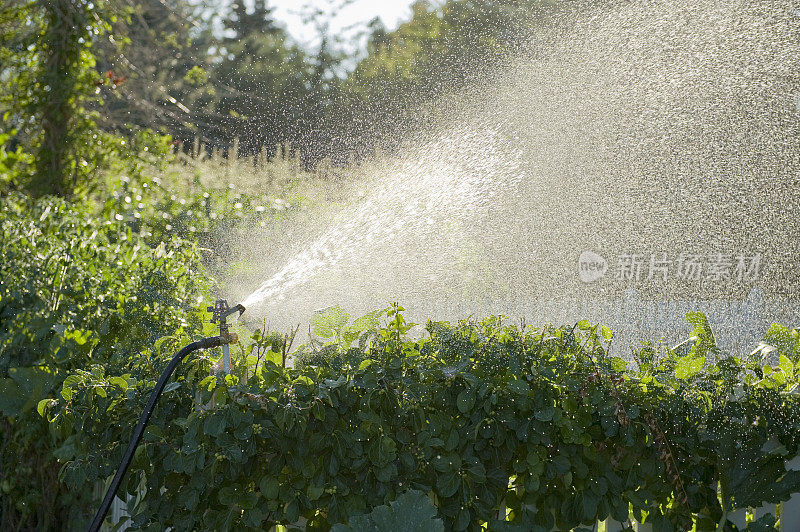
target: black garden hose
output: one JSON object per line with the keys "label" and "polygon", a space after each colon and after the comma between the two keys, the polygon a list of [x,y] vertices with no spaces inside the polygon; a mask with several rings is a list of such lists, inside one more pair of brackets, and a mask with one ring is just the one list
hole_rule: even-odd
{"label": "black garden hose", "polygon": [[231,341],[230,337],[216,336],[201,339],[186,346],[173,356],[170,362],[161,375],[135,428],[131,439],[115,475],[95,516],[88,529],[89,532],[97,532],[102,524],[131,461],[156,404],[167,382],[176,368],[185,357],[193,351],[221,346]]}

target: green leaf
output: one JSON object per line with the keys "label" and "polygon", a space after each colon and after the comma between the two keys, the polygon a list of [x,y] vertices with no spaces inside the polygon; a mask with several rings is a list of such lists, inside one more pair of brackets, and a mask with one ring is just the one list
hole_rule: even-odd
{"label": "green leaf", "polygon": [[290,501],[287,505],[285,509],[285,517],[287,521],[292,522],[296,522],[299,516],[299,509],[298,500],[295,498]]}
{"label": "green leaf", "polygon": [[461,508],[458,513],[455,522],[453,526],[453,530],[458,531],[464,530],[468,527],[470,520],[470,511],[466,508]]}
{"label": "green leaf", "polygon": [[436,485],[439,497],[452,497],[458,490],[462,481],[456,471],[450,473],[445,473],[437,478]]}
{"label": "green leaf", "polygon": [[41,417],[45,417],[45,410],[50,406],[56,402],[52,399],[42,399],[37,406],[37,412]]}
{"label": "green leaf", "polygon": [[306,495],[310,501],[315,501],[319,499],[324,492],[324,487],[322,486],[310,484],[306,491]]}
{"label": "green leaf", "polygon": [[686,356],[678,358],[675,368],[675,374],[678,379],[688,379],[696,375],[702,371],[705,363],[705,356],[694,356],[690,354]]}
{"label": "green leaf", "polygon": [[198,386],[204,388],[208,391],[213,390],[216,386],[217,380],[216,376],[212,375],[208,375],[201,380]]}
{"label": "green leaf", "polygon": [[109,383],[120,388],[125,392],[128,388],[128,383],[126,379],[118,376],[114,376],[109,379]]}
{"label": "green leaf", "polygon": [[791,360],[785,355],[781,354],[779,358],[779,366],[781,370],[785,375],[787,379],[792,379],[794,375],[795,368]]}
{"label": "green leaf", "polygon": [[315,334],[323,338],[332,338],[346,325],[351,316],[345,312],[340,306],[336,305],[315,312],[309,321],[310,326]]}
{"label": "green leaf", "polygon": [[507,386],[508,390],[518,395],[528,395],[530,392],[530,387],[526,381],[520,379],[516,379],[509,382]]}
{"label": "green leaf", "polygon": [[61,395],[66,401],[70,401],[74,395],[74,388],[84,383],[85,381],[85,377],[81,375],[73,375],[68,376],[64,381],[62,386]]}
{"label": "green leaf", "polygon": [[386,314],[386,309],[382,310],[376,310],[358,318],[342,333],[342,339],[343,347],[349,348],[353,341],[364,333],[376,329],[380,324],[380,317]]}
{"label": "green leaf", "polygon": [[690,354],[704,357],[710,349],[716,346],[716,341],[705,313],[695,311],[686,313],[686,319],[693,327],[690,334],[697,339],[697,343],[693,346]]}
{"label": "green leaf", "polygon": [[538,420],[543,422],[547,422],[552,420],[554,416],[555,412],[555,408],[551,405],[547,405],[534,413],[534,417]]}
{"label": "green leaf", "polygon": [[279,488],[279,483],[277,479],[273,477],[268,477],[264,476],[259,483],[259,489],[265,498],[269,500],[275,500],[278,498]]}
{"label": "green leaf", "polygon": [[788,356],[795,355],[797,350],[797,342],[791,330],[787,327],[777,323],[772,323],[764,337],[764,341],[775,348],[781,353]]}
{"label": "green leaf", "polygon": [[457,406],[459,411],[463,414],[471,411],[474,405],[475,401],[474,394],[469,390],[464,389],[460,392],[457,397]]}
{"label": "green leaf", "polygon": [[223,433],[226,427],[226,420],[223,412],[215,412],[206,418],[203,427],[204,433],[210,436],[218,436]]}
{"label": "green leaf", "polygon": [[583,522],[592,520],[597,516],[600,497],[590,490],[583,490],[580,494],[579,500],[580,502],[580,510]]}
{"label": "green leaf", "polygon": [[620,357],[611,357],[611,364],[612,368],[615,373],[622,373],[626,370],[628,362]]}
{"label": "green leaf", "polygon": [[555,467],[557,472],[563,475],[569,471],[571,467],[570,460],[566,456],[562,455],[558,455],[553,458],[553,464]]}

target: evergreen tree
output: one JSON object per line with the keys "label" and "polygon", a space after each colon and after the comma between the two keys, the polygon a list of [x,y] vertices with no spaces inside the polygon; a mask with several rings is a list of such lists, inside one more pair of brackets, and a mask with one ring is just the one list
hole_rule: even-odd
{"label": "evergreen tree", "polygon": [[217,89],[215,97],[208,102],[208,111],[220,120],[223,131],[220,135],[208,135],[213,144],[228,146],[237,138],[242,154],[252,154],[267,146],[270,150],[280,143],[296,141],[302,137],[303,116],[308,104],[312,71],[303,50],[290,42],[283,28],[277,25],[265,0],[256,0],[253,10],[247,10],[243,3],[232,4],[230,15],[224,22],[226,33],[218,54],[218,61],[211,72]]}

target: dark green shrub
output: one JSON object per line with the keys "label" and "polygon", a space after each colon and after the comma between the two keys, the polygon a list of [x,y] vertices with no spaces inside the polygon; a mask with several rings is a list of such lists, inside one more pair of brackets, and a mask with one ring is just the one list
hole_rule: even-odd
{"label": "dark green shrub", "polygon": [[[260,223],[283,215],[278,210],[248,209],[255,199],[229,188],[205,191],[197,185],[180,197],[161,181],[146,176],[144,170],[169,157],[167,139],[143,131],[130,138],[127,149],[137,157],[116,159],[115,172],[129,177],[107,179],[84,203],[70,203],[48,197],[36,200],[12,192],[0,181],[0,251],[0,528],[62,529],[69,522],[81,529],[91,506],[89,490],[67,490],[61,483],[70,471],[59,464],[80,455],[91,441],[76,433],[53,431],[35,409],[40,400],[57,396],[65,377],[83,372],[113,376],[133,373],[132,381],[146,386],[150,381],[139,377],[158,373],[160,361],[190,335],[200,331],[204,296],[210,285],[204,264],[216,259],[200,246],[216,246],[213,236],[241,221],[247,211],[255,210],[254,219]],[[24,152],[6,153],[0,149],[0,170],[27,162]],[[103,440],[116,442],[128,438],[129,426],[110,426]],[[128,392],[133,400],[143,400],[146,391]],[[138,408],[138,403],[123,411],[127,414]]]}
{"label": "dark green shrub", "polygon": [[[496,318],[455,324],[428,322],[426,339],[410,340],[398,306],[385,310],[389,324],[355,334],[339,313],[319,326],[338,341],[299,369],[285,369],[270,356],[249,378],[206,376],[204,359],[185,364],[156,412],[125,487],[140,496],[129,504],[135,527],[162,529],[254,529],[306,520],[308,526],[324,530],[389,504],[410,489],[430,494],[447,530],[477,530],[487,522],[490,530],[568,530],[610,516],[623,522],[632,514],[664,531],[696,524],[699,530],[734,530],[725,517],[734,509],[782,500],[800,488],[800,473],[785,471],[784,461],[797,454],[800,423],[798,395],[792,393],[798,382],[796,343],[785,352],[778,370],[726,356],[718,350],[703,315],[690,314],[695,346],[680,353],[642,348],[636,369],[623,360],[605,355],[611,332],[581,322],[574,328],[519,329]],[[74,487],[111,475],[140,410],[143,398],[157,374],[134,369],[122,379],[84,370],[64,385],[60,400],[41,404],[59,432],[78,435],[87,442],[65,467],[65,481]],[[213,408],[197,408],[196,392],[202,404],[215,404]],[[126,431],[108,430],[109,425],[127,427]]]}

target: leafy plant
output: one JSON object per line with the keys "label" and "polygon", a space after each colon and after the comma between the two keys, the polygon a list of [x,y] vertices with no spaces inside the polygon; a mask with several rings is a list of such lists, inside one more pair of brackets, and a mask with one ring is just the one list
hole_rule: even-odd
{"label": "leafy plant", "polygon": [[444,532],[445,528],[441,519],[436,518],[436,509],[427,496],[422,491],[410,490],[400,495],[387,505],[381,505],[376,507],[368,514],[352,517],[347,525],[337,524],[331,528],[331,532],[394,532],[400,530],[412,532]]}
{"label": "leafy plant", "polygon": [[[59,461],[68,461],[81,454],[88,441],[79,435],[51,430],[41,417],[58,398],[66,403],[65,417],[73,416],[72,405],[87,398],[81,393],[70,394],[71,387],[81,383],[89,395],[102,395],[112,388],[123,393],[117,403],[134,399],[136,377],[129,376],[132,370],[148,376],[174,346],[173,339],[182,339],[200,329],[203,315],[191,311],[208,288],[195,243],[175,237],[154,247],[122,221],[97,218],[94,209],[50,198],[35,201],[17,194],[0,198],[0,451],[0,521],[3,529],[28,528],[65,528],[70,523],[84,523],[86,509],[91,506],[91,493],[84,490],[68,490],[59,482]],[[111,424],[102,428],[102,439],[122,437]],[[110,420],[107,413],[91,421],[96,426]],[[92,385],[102,377],[104,385]]]}
{"label": "leafy plant", "polygon": [[[307,358],[298,368],[284,368],[273,359],[265,359],[246,383],[234,376],[209,380],[201,359],[180,368],[170,400],[157,409],[125,488],[137,497],[130,507],[133,526],[219,529],[297,524],[321,530],[388,526],[402,515],[415,490],[434,503],[436,514],[420,509],[420,516],[437,517],[448,530],[498,529],[541,530],[579,528],[610,517],[624,522],[630,515],[661,530],[676,530],[695,520],[705,529],[734,530],[728,518],[735,509],[783,499],[800,489],[798,474],[786,471],[784,461],[798,453],[800,404],[786,389],[793,385],[751,361],[725,356],[707,336],[706,351],[717,355],[690,378],[677,378],[677,360],[685,354],[645,347],[635,369],[605,353],[610,331],[583,321],[569,328],[518,328],[495,318],[454,324],[428,322],[426,338],[410,339],[399,304],[381,312],[381,324],[357,347],[341,341],[350,319],[338,308],[317,317],[318,332],[337,340],[324,346],[316,342],[303,347]],[[80,435],[95,444],[72,456],[61,473],[68,486],[78,486],[108,476],[125,439],[110,439],[97,425],[98,418],[118,426],[133,426],[141,402],[124,399],[153,385],[144,372],[133,369],[125,377],[127,390],[111,381],[120,377],[100,372],[78,372],[44,411],[59,433]]]}
{"label": "leafy plant", "polygon": [[380,323],[380,318],[392,312],[392,307],[371,312],[355,320],[349,326],[350,316],[337,304],[317,312],[308,320],[314,334],[324,339],[334,339],[337,345],[344,350],[349,349],[354,341],[358,339],[360,343],[366,342],[371,333],[375,333]]}

